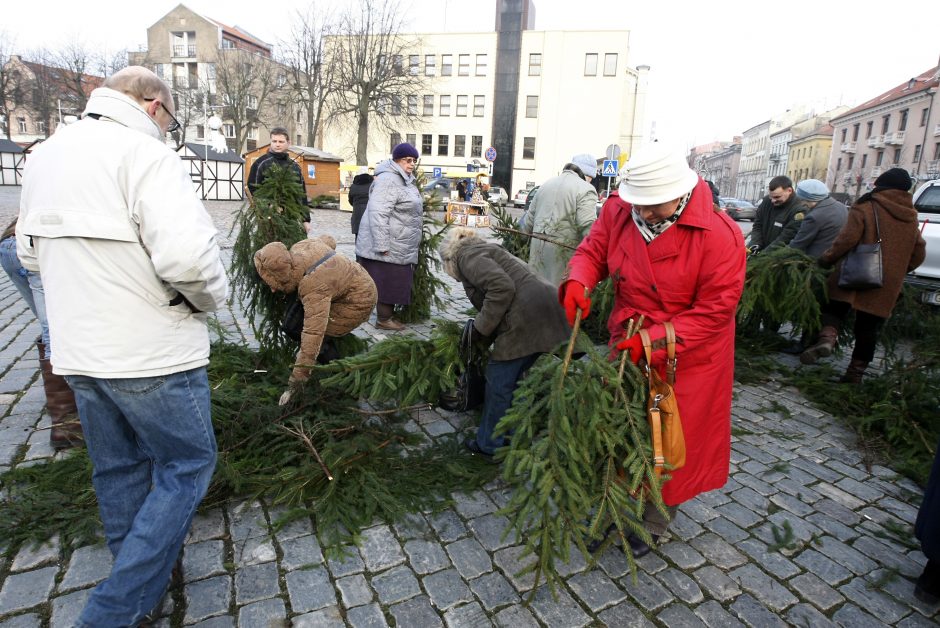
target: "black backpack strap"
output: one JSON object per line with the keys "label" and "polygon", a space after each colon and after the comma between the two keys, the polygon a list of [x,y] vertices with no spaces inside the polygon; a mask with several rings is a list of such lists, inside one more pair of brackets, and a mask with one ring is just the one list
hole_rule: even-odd
{"label": "black backpack strap", "polygon": [[313,272],[321,265],[334,256],[336,252],[332,250],[329,252],[316,262],[312,265],[305,271],[305,275],[311,274]]}

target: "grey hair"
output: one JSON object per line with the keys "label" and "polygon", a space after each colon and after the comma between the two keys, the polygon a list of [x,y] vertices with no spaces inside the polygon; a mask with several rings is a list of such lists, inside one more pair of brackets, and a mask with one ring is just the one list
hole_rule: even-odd
{"label": "grey hair", "polygon": [[141,66],[129,66],[119,71],[106,79],[102,86],[122,93],[140,102],[150,99],[160,99],[164,104],[173,103],[172,95],[166,83],[150,70]]}
{"label": "grey hair", "polygon": [[460,246],[462,240],[469,238],[478,238],[476,231],[474,229],[465,227],[453,227],[449,229],[444,241],[440,246],[439,250],[445,272],[454,279],[461,280],[456,262],[456,253]]}

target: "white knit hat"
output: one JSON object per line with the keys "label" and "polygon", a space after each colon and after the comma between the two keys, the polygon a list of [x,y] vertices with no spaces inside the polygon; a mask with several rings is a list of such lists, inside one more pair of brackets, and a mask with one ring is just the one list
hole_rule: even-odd
{"label": "white knit hat", "polygon": [[630,158],[620,172],[621,182],[619,189],[619,196],[631,204],[642,205],[654,205],[680,198],[695,187],[699,179],[698,175],[688,167],[683,150],[659,143],[651,143],[637,150]]}

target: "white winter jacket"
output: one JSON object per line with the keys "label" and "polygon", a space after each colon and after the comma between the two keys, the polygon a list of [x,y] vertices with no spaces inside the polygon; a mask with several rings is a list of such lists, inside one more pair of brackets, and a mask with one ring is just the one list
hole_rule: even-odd
{"label": "white winter jacket", "polygon": [[203,366],[208,363],[209,345],[205,314],[193,312],[180,295],[201,312],[214,311],[224,303],[229,289],[212,222],[194,190],[179,156],[163,143],[161,129],[134,100],[114,90],[100,87],[91,94],[83,119],[59,130],[31,154],[24,174],[17,234],[17,253],[26,268],[41,271],[54,354],[53,372],[105,378],[132,378],[164,375]]}

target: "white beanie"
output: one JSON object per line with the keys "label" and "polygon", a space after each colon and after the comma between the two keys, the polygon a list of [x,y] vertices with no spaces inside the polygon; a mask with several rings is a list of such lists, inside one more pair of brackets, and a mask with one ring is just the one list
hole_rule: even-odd
{"label": "white beanie", "polygon": [[638,149],[630,158],[620,172],[621,182],[619,189],[619,196],[631,204],[642,205],[654,205],[680,198],[693,189],[700,178],[688,165],[683,151],[661,143],[652,143]]}
{"label": "white beanie", "polygon": [[579,168],[585,176],[593,178],[596,176],[597,166],[597,161],[592,154],[579,154],[572,157],[570,164],[571,163]]}

